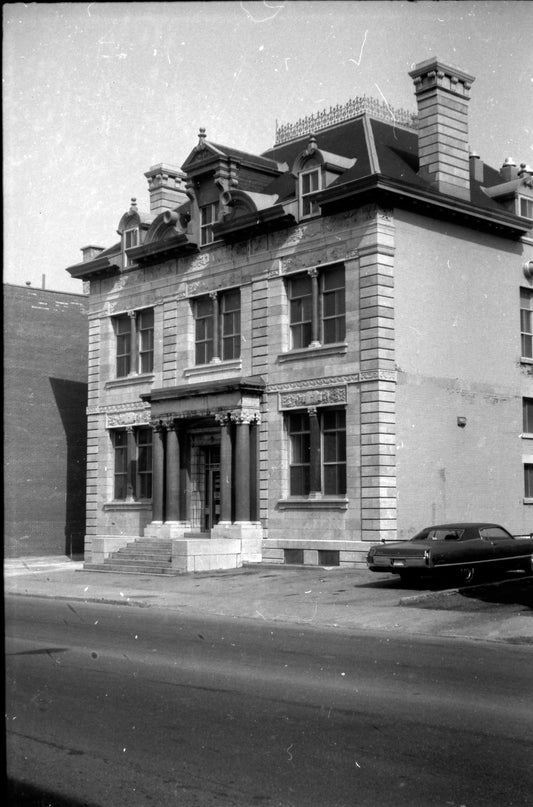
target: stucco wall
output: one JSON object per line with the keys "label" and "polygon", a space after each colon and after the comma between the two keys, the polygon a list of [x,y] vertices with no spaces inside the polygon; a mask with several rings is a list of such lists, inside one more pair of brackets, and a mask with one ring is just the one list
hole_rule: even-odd
{"label": "stucco wall", "polygon": [[[520,365],[519,283],[526,282],[522,270],[524,245],[396,211],[395,267],[397,396],[398,537],[404,537],[427,523],[452,520],[489,519],[502,523],[516,534],[533,528],[533,506],[524,504],[522,420],[522,395],[533,395],[533,380],[529,368]],[[457,417],[467,418],[463,429],[457,425]]]}

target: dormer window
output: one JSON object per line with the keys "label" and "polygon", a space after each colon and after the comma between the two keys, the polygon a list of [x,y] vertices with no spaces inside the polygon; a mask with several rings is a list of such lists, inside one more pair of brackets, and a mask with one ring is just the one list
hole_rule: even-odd
{"label": "dormer window", "polygon": [[132,262],[127,255],[127,250],[138,245],[139,241],[139,230],[136,226],[136,228],[126,229],[123,234],[124,266],[130,266]]}
{"label": "dormer window", "polygon": [[215,240],[213,230],[213,225],[218,221],[218,203],[211,203],[200,208],[200,244],[203,246],[213,243]]}
{"label": "dormer window", "polygon": [[318,203],[310,196],[315,192],[321,189],[321,168],[314,168],[311,170],[303,172],[299,175],[300,189],[300,218],[304,218],[317,215],[321,212]]}
{"label": "dormer window", "polygon": [[533,220],[533,199],[523,196],[519,196],[518,200],[519,202],[519,216]]}

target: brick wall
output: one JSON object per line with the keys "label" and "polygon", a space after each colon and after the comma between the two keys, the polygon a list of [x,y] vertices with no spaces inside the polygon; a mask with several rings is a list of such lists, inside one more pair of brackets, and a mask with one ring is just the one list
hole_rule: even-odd
{"label": "brick wall", "polygon": [[65,555],[73,556],[82,554],[85,529],[85,490],[87,375],[87,297],[80,295],[5,284],[4,289],[4,445],[5,483],[4,552],[7,557]]}

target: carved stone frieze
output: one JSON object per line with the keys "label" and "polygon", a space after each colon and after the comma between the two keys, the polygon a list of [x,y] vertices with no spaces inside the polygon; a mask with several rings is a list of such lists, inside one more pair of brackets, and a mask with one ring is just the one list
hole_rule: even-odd
{"label": "carved stone frieze", "polygon": [[99,406],[88,406],[85,412],[89,415],[117,415],[127,413],[150,413],[150,405],[141,401],[132,401],[130,402],[124,402],[117,404],[110,404]]}
{"label": "carved stone frieze", "polygon": [[371,381],[389,381],[396,382],[397,376],[396,371],[391,371],[377,370],[332,377],[318,378],[267,385],[266,393],[280,393],[306,390],[309,389],[317,389],[333,387],[343,385],[351,385]]}
{"label": "carved stone frieze", "polygon": [[345,385],[341,387],[330,387],[318,389],[308,389],[291,392],[284,392],[279,394],[279,408],[280,410],[329,405],[336,404],[344,404],[347,400],[347,390]]}
{"label": "carved stone frieze", "polygon": [[126,411],[114,413],[106,413],[106,429],[121,427],[144,426],[150,424],[150,414],[149,410],[145,410],[141,411]]}
{"label": "carved stone frieze", "polygon": [[215,276],[209,276],[196,281],[192,281],[187,284],[187,296],[196,296],[203,293],[213,293],[222,288],[227,288],[241,285],[243,280],[242,275],[242,270],[237,269],[219,274]]}

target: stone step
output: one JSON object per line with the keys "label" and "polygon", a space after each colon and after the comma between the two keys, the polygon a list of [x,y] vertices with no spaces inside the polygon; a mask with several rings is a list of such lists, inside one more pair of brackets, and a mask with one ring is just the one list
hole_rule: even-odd
{"label": "stone step", "polygon": [[144,558],[148,559],[152,558],[165,560],[170,560],[172,554],[170,550],[157,550],[141,549],[135,547],[131,548],[124,548],[111,553],[109,557],[126,557],[124,558],[133,557]]}
{"label": "stone step", "polygon": [[127,567],[121,566],[117,567],[114,563],[92,564],[90,563],[84,564],[83,571],[106,573],[159,576],[178,575],[171,567],[157,567],[148,569],[144,564],[137,567],[134,565]]}

